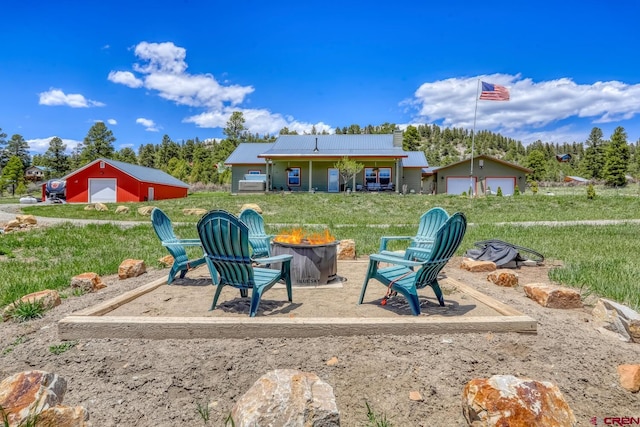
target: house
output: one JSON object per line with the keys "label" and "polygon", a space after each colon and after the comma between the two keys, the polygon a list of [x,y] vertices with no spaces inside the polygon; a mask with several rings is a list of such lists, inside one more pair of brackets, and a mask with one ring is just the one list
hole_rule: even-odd
{"label": "house", "polygon": [[25,171],[25,179],[31,181],[41,181],[45,179],[45,173],[51,169],[43,166],[29,166]]}
{"label": "house", "polygon": [[471,190],[476,194],[496,194],[499,187],[504,195],[513,195],[516,187],[523,193],[526,187],[526,174],[532,173],[533,170],[486,155],[478,155],[472,159],[468,159],[438,168],[430,173],[435,180],[435,186],[437,194],[458,194],[467,193]]}
{"label": "house", "polygon": [[160,170],[108,159],[97,159],[62,178],[66,183],[66,199],[68,203],[125,202],[136,202],[186,197],[189,186],[180,180]]}
{"label": "house", "polygon": [[[224,164],[232,167],[232,193],[252,191],[265,191],[278,190],[338,192],[345,187],[354,190],[420,192],[422,183],[422,169],[429,166],[423,152],[407,152],[402,149],[402,131],[397,131],[393,134],[340,135],[280,135],[274,143],[242,143],[227,159]],[[345,184],[334,166],[343,156],[364,164],[364,169]]]}
{"label": "house", "polygon": [[589,180],[581,177],[575,176],[565,176],[564,178],[564,182],[572,184],[585,184],[589,183]]}

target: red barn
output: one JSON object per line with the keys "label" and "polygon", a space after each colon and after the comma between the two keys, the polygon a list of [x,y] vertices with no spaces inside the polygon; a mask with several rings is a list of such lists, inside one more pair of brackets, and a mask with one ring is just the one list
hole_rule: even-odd
{"label": "red barn", "polygon": [[123,202],[136,202],[187,197],[188,184],[160,170],[108,159],[98,159],[63,177],[66,182],[66,201],[70,203]]}

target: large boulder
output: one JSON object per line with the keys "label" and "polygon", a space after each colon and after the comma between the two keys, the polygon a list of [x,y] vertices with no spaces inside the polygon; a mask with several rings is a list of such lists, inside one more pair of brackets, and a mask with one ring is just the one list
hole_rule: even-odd
{"label": "large boulder", "polygon": [[10,425],[18,425],[28,419],[39,413],[44,409],[61,404],[65,393],[67,384],[65,380],[56,374],[35,370],[22,372],[16,374],[3,380],[0,384],[0,405],[4,410]]}
{"label": "large boulder", "polygon": [[337,250],[337,260],[355,260],[357,256],[356,255],[356,250],[355,241],[352,239],[344,239],[339,242]]}
{"label": "large boulder", "polygon": [[634,393],[640,391],[640,365],[636,364],[629,364],[625,365],[620,365],[616,368],[620,377],[620,383],[623,388]]}
{"label": "large boulder", "polygon": [[520,378],[510,375],[496,375],[489,378],[479,378],[469,381],[466,385],[463,392],[463,413],[470,426],[477,427],[517,426],[538,427],[573,427],[576,423],[576,419],[571,409],[557,386],[549,382],[541,382],[526,378]]}
{"label": "large boulder", "polygon": [[559,287],[542,283],[532,283],[524,286],[524,291],[527,297],[532,299],[544,307],[551,308],[565,309],[580,308],[583,306],[579,292],[574,289]]}
{"label": "large boulder", "polygon": [[616,332],[624,341],[631,342],[640,343],[640,314],[630,308],[611,300],[600,298],[596,304],[592,313],[597,320],[603,323],[606,329]]}
{"label": "large boulder", "polygon": [[143,260],[128,259],[123,261],[120,265],[118,269],[118,273],[119,279],[125,279],[138,276],[142,274],[146,273],[146,266]]}
{"label": "large boulder", "polygon": [[151,214],[151,213],[155,207],[153,206],[145,206],[138,208],[137,212],[141,215],[146,216],[150,216]]}
{"label": "large boulder", "polygon": [[494,271],[498,268],[495,263],[491,261],[477,261],[470,258],[463,258],[460,268],[472,272],[490,272]]}
{"label": "large boulder", "polygon": [[182,210],[182,211],[184,215],[188,215],[201,216],[209,212],[205,209],[199,208],[186,208]]}
{"label": "large boulder", "polygon": [[499,286],[506,287],[514,287],[518,286],[518,275],[514,272],[510,270],[504,269],[499,269],[492,272],[487,276],[487,280]]}
{"label": "large boulder", "polygon": [[95,273],[91,272],[87,272],[74,276],[71,280],[70,287],[73,289],[79,289],[87,293],[91,292],[95,292],[101,289],[106,288],[106,286],[99,275]]}
{"label": "large boulder", "polygon": [[332,387],[320,379],[316,374],[287,369],[280,369],[269,372],[257,380],[254,384],[237,402],[233,407],[231,415],[236,427],[265,426],[313,426],[332,427],[340,425],[339,415]]}
{"label": "large boulder", "polygon": [[264,212],[262,210],[259,206],[259,205],[252,203],[246,203],[248,204],[243,204],[240,209],[240,213],[241,212],[247,209],[252,209],[261,214]]}

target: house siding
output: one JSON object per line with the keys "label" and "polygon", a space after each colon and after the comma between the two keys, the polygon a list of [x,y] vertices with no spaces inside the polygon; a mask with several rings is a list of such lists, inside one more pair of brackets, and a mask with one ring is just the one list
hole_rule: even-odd
{"label": "house siding", "polygon": [[413,168],[409,169],[404,169],[403,174],[403,186],[406,185],[407,187],[407,192],[409,193],[412,191],[418,194],[421,192],[422,176],[422,170],[417,168]]}

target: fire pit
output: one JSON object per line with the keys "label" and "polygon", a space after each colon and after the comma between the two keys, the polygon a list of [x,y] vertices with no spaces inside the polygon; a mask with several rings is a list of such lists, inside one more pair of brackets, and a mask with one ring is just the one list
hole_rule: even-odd
{"label": "fire pit", "polygon": [[[277,235],[271,243],[271,255],[289,254],[294,256],[291,262],[291,279],[293,285],[302,286],[314,286],[328,283],[337,278],[337,247],[339,243],[326,229],[323,233],[310,234],[306,235],[302,230],[298,229],[285,234]],[[279,264],[273,264],[271,268],[280,268]]]}

